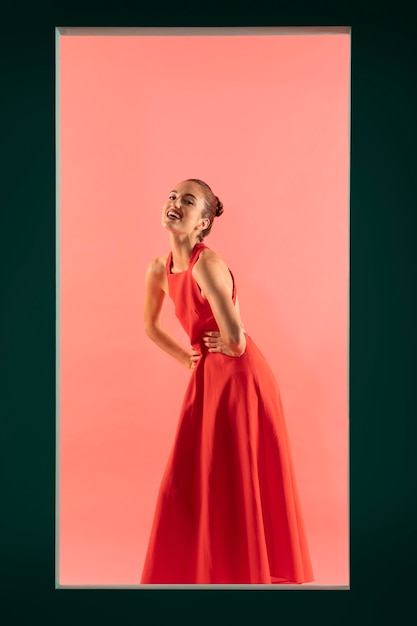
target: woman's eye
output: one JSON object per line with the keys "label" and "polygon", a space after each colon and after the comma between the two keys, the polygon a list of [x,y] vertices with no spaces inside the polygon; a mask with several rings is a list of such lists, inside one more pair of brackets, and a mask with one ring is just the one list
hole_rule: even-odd
{"label": "woman's eye", "polygon": [[[186,199],[185,199],[181,201],[187,204],[193,204],[193,201]],[[172,201],[176,200],[177,199],[175,195],[170,195],[168,199]]]}

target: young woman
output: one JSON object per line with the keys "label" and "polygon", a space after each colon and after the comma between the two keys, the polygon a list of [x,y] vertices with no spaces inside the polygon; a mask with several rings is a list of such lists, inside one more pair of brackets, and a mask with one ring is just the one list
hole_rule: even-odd
{"label": "young woman", "polygon": [[[162,224],[169,232],[171,252],[150,262],[146,275],[145,330],[154,342],[192,371],[182,407],[174,444],[161,484],[141,580],[141,584],[244,584],[301,583],[312,581],[312,571],[295,482],[279,388],[267,362],[243,327],[240,315],[234,278],[224,261],[202,241],[210,232],[215,217],[222,214],[223,206],[207,184],[197,179],[189,179],[175,185],[163,207]],[[162,328],[159,318],[166,294],[173,298],[177,317],[190,338],[191,348],[187,350]]]}

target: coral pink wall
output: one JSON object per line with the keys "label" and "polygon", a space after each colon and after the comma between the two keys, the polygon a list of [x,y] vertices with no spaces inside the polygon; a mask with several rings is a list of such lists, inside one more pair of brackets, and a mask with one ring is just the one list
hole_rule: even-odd
{"label": "coral pink wall", "polygon": [[[61,36],[59,44],[59,338],[59,585],[138,584],[159,484],[170,449],[189,373],[155,346],[144,334],[142,320],[144,272],[150,259],[168,251],[168,235],[160,226],[161,207],[174,183],[191,176],[207,180],[226,208],[206,243],[225,258],[235,275],[245,327],[267,357],[281,387],[317,585],[348,585],[348,296],[350,35],[270,36]],[[168,301],[164,317],[167,328],[188,345]]]}

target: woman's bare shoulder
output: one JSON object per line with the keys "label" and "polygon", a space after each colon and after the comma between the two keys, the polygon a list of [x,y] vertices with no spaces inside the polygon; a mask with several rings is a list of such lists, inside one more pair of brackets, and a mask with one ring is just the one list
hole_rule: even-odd
{"label": "woman's bare shoulder", "polygon": [[168,252],[167,254],[159,256],[151,260],[148,265],[147,269],[147,273],[152,275],[159,276],[166,273],[166,265],[169,254]]}
{"label": "woman's bare shoulder", "polygon": [[228,266],[221,256],[209,248],[204,248],[200,254],[198,259],[193,268],[193,273],[195,277],[207,276],[215,274],[219,275],[219,273],[228,276],[229,274]]}
{"label": "woman's bare shoulder", "polygon": [[209,248],[204,248],[200,254],[198,261],[200,268],[211,266],[215,266],[222,267],[227,269],[227,265],[221,256],[211,249]]}
{"label": "woman's bare shoulder", "polygon": [[168,284],[166,272],[166,265],[169,254],[165,254],[155,258],[150,261],[147,268],[145,282],[149,289],[160,289],[166,293],[168,292]]}

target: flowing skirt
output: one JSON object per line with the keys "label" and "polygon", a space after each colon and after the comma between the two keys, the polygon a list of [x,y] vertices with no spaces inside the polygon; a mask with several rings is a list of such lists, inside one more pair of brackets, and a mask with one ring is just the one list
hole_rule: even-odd
{"label": "flowing skirt", "polygon": [[204,353],[192,374],[184,399],[174,443],[161,484],[141,580],[141,584],[248,584],[301,583],[313,580],[312,570],[295,480],[283,409],[278,385],[267,362],[248,335],[245,355],[235,358],[216,353]]}

